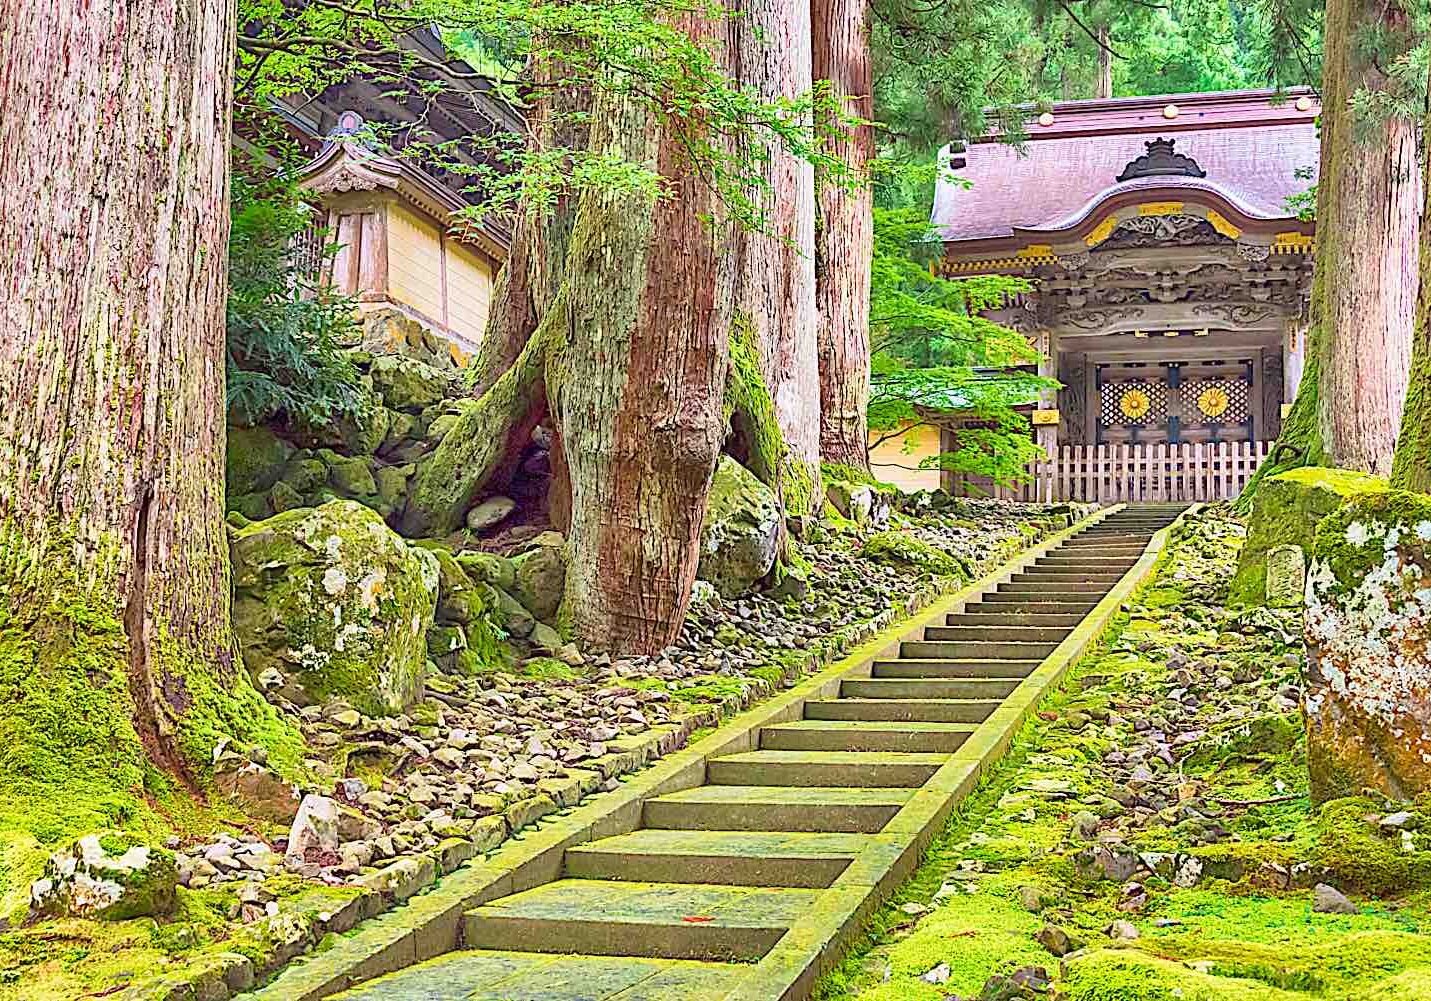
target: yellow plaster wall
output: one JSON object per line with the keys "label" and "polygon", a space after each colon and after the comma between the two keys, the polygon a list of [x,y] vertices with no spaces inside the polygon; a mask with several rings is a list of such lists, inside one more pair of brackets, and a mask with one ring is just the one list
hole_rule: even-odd
{"label": "yellow plaster wall", "polygon": [[449,240],[446,247],[448,274],[448,326],[456,333],[473,342],[479,341],[483,335],[489,311],[494,277],[492,266],[487,258],[462,245]]}
{"label": "yellow plaster wall", "polygon": [[878,445],[873,443],[891,432],[870,433],[871,446],[870,459],[872,473],[878,479],[895,484],[905,491],[934,490],[940,487],[940,475],[937,469],[921,470],[916,468],[924,457],[936,455],[940,453],[940,436],[938,427],[926,426],[911,427],[906,423],[901,433]]}
{"label": "yellow plaster wall", "polygon": [[442,280],[442,252],[439,228],[400,204],[388,205],[389,289],[392,298],[411,307],[438,324],[443,323]]}

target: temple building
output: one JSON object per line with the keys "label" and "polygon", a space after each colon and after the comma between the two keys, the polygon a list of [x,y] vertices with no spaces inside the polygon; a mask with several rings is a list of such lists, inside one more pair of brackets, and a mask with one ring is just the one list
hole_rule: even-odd
{"label": "temple building", "polygon": [[[940,269],[950,278],[994,273],[1027,277],[1033,289],[990,316],[1026,334],[1044,357],[1039,370],[1063,383],[1030,409],[1034,433],[1050,459],[1035,465],[1030,482],[1002,494],[1032,499],[1209,499],[1234,495],[1271,447],[1302,372],[1315,225],[1299,218],[1294,199],[1316,184],[1318,100],[1308,91],[1248,91],[1063,102],[1029,120],[1026,139],[1015,143],[996,132],[944,148],[931,222],[944,245]],[[951,490],[980,489],[945,476]]]}

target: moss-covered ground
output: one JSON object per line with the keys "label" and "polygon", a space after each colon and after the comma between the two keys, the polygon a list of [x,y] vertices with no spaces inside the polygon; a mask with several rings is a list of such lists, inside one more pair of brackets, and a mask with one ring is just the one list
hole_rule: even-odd
{"label": "moss-covered ground", "polygon": [[[1217,512],[1194,519],[1161,561],[1156,575],[1020,736],[1010,753],[961,808],[914,877],[884,907],[851,957],[819,984],[821,1001],[940,1001],[1049,995],[999,992],[998,980],[1021,968],[1041,967],[1061,1001],[1247,1001],[1431,999],[1431,802],[1412,804],[1409,822],[1383,826],[1378,821],[1403,806],[1362,798],[1335,800],[1315,810],[1308,799],[1303,729],[1297,699],[1301,642],[1296,612],[1237,611],[1222,604],[1244,535],[1240,525]],[[1312,885],[1325,881],[1350,896],[1355,914],[1314,911]],[[1054,928],[1073,940],[1059,957],[1038,940]],[[1131,860],[1134,873],[1101,868],[1098,857]]]}

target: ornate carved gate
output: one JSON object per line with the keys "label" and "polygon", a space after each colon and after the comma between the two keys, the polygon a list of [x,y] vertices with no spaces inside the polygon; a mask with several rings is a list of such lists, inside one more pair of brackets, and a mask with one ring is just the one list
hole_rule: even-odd
{"label": "ornate carved gate", "polygon": [[1104,364],[1096,365],[1098,414],[1095,444],[1164,444],[1256,441],[1255,415],[1259,409],[1255,395],[1259,388],[1252,359]]}

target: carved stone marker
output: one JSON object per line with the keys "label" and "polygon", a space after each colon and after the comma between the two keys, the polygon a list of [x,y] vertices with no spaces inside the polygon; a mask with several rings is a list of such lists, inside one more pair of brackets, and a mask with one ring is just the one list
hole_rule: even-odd
{"label": "carved stone marker", "polygon": [[1303,604],[1306,578],[1306,565],[1304,552],[1299,545],[1281,545],[1268,550],[1266,558],[1266,604],[1271,607],[1295,607]]}

